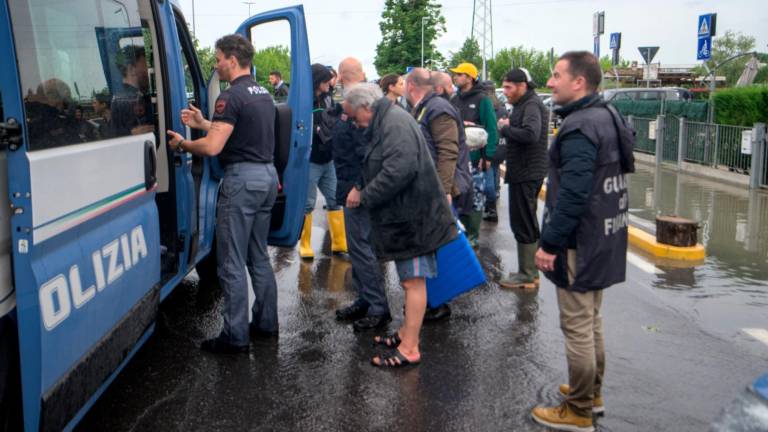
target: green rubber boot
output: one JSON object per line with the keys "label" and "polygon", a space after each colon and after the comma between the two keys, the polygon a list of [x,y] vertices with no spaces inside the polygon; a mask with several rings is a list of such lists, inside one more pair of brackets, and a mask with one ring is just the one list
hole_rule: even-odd
{"label": "green rubber boot", "polygon": [[500,280],[499,284],[502,288],[513,289],[536,289],[539,285],[539,277],[538,270],[535,265],[535,256],[537,249],[537,243],[528,244],[518,243],[517,247],[518,255],[518,265],[519,269],[517,273],[510,273],[507,278]]}
{"label": "green rubber boot", "polygon": [[461,215],[460,220],[466,229],[465,233],[470,244],[473,248],[477,248],[479,245],[478,240],[479,238],[480,226],[482,222],[482,218],[483,214],[482,211],[477,211],[473,210],[469,215]]}

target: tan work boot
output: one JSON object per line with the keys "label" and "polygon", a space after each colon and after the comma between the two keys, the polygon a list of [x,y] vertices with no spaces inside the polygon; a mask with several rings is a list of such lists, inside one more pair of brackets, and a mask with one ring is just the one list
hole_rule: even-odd
{"label": "tan work boot", "polygon": [[[592,411],[593,413],[601,416],[605,414],[605,409],[602,397],[595,394],[593,401],[593,406]],[[567,397],[569,393],[570,389],[569,384],[561,384],[559,387],[559,391],[562,396]]]}
{"label": "tan work boot", "polygon": [[567,403],[563,402],[561,405],[553,407],[536,407],[531,412],[532,419],[538,423],[556,430],[576,432],[592,432],[595,430],[593,426],[592,417],[583,417],[573,412]]}
{"label": "tan work boot", "polygon": [[300,257],[306,259],[313,259],[314,255],[311,245],[312,216],[313,214],[310,213],[305,215],[303,227],[300,240]]}

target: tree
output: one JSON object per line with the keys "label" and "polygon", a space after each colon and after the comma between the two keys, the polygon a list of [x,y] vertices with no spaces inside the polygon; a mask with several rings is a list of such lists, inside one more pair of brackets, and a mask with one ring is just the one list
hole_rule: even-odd
{"label": "tree", "polygon": [[[604,55],[606,56],[601,57],[599,61],[600,61],[601,70],[604,72],[608,71],[612,71],[613,67],[612,62],[612,57],[608,55]],[[630,67],[630,63],[627,59],[619,58],[619,62],[616,68],[626,68]]]}
{"label": "tree", "polygon": [[290,51],[288,47],[284,46],[271,46],[255,52],[253,62],[255,70],[255,80],[261,85],[267,88],[271,88],[268,79],[270,72],[274,70],[281,72],[282,78],[287,83],[291,82],[290,72],[291,64]]}
{"label": "tree", "polygon": [[[728,30],[721,36],[713,38],[712,47],[712,58],[706,63],[710,70],[729,58],[737,54],[753,51],[755,46],[755,37],[749,36]],[[745,56],[728,62],[716,70],[716,76],[726,76],[726,82],[728,86],[733,86],[741,75],[750,56]],[[694,70],[699,74],[706,75],[706,70],[702,67],[698,67]]]}
{"label": "tree", "polygon": [[532,78],[538,86],[543,87],[548,79],[551,73],[549,58],[548,53],[534,49],[526,49],[521,46],[508,48],[501,49],[488,65],[489,75],[495,81],[497,85],[501,85],[503,79],[507,72],[514,68],[524,67],[528,70]]}
{"label": "tree", "polygon": [[193,36],[193,42],[202,73],[206,82],[210,79],[216,64],[215,51],[212,47],[201,47],[198,39]]}
{"label": "tree", "polygon": [[374,63],[377,71],[380,76],[390,73],[405,73],[407,66],[421,66],[422,32],[422,18],[424,18],[423,26],[424,44],[424,57],[425,65],[445,62],[443,56],[438,52],[434,43],[439,36],[445,31],[445,20],[441,12],[441,6],[434,0],[386,0],[382,18],[379,24],[382,37],[376,48],[376,57]]}
{"label": "tree", "polygon": [[[768,66],[764,66],[759,69],[754,81],[755,84],[768,84]],[[763,64],[768,64],[768,54],[758,54],[758,61]]]}
{"label": "tree", "polygon": [[450,60],[449,62],[452,68],[461,63],[468,62],[473,64],[477,67],[480,68],[482,64],[482,58],[479,45],[476,39],[470,37],[466,39],[459,51],[450,54]]}

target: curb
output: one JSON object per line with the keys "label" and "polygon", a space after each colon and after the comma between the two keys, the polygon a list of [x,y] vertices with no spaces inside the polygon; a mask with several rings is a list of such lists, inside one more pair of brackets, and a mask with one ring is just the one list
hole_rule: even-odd
{"label": "curb", "polygon": [[[703,262],[706,256],[706,251],[703,245],[699,244],[689,247],[681,247],[668,245],[657,242],[655,235],[646,232],[639,228],[630,225],[628,228],[628,240],[631,245],[655,257],[670,260],[692,262]],[[545,200],[546,196],[546,184],[543,184],[539,194],[539,200]]]}

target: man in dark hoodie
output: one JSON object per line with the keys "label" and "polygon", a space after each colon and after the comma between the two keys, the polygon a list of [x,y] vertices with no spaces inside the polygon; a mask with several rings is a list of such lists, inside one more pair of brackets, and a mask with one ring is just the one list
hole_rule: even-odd
{"label": "man in dark hoodie", "polygon": [[370,143],[364,159],[363,174],[365,185],[360,192],[353,188],[347,199],[347,206],[353,208],[362,206],[370,210],[373,244],[379,259],[385,261],[394,260],[398,275],[405,290],[405,314],[403,327],[392,335],[375,337],[373,342],[393,348],[372,358],[373,365],[381,367],[398,367],[420,363],[419,336],[427,301],[426,280],[437,276],[436,250],[457,237],[455,221],[419,126],[409,113],[397,107],[388,99],[383,97],[378,86],[371,84],[358,84],[345,95],[344,112],[361,127],[366,127],[365,133]]}
{"label": "man in dark hoodie", "polygon": [[[461,63],[456,68],[450,69],[454,74],[454,81],[459,91],[451,101],[460,113],[465,125],[482,127],[488,134],[486,146],[479,150],[471,151],[470,156],[473,166],[481,173],[485,183],[493,183],[495,178],[491,162],[494,155],[498,141],[496,113],[490,98],[478,84],[478,70],[472,63]],[[482,188],[488,195],[473,210],[467,218],[462,217],[462,221],[466,228],[466,233],[469,240],[474,246],[478,246],[479,231],[483,215],[483,208],[486,200],[495,210],[495,188]]]}
{"label": "man in dark hoodie", "polygon": [[310,159],[309,181],[304,224],[300,241],[300,257],[306,259],[311,259],[315,256],[311,246],[312,212],[314,210],[318,187],[326,200],[328,226],[331,234],[331,250],[335,253],[347,253],[347,247],[343,212],[336,201],[336,189],[337,183],[336,174],[333,162],[331,135],[336,119],[333,112],[333,100],[329,97],[330,85],[332,75],[326,66],[319,64],[312,64],[314,95],[313,124],[313,138]]}

